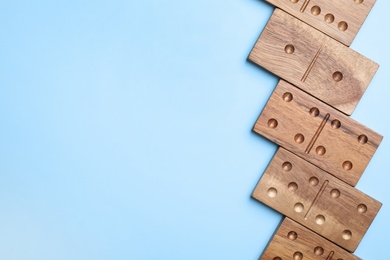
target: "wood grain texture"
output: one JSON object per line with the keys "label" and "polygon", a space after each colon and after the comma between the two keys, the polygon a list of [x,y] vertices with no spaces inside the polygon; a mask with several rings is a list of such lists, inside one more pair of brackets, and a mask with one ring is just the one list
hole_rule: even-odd
{"label": "wood grain texture", "polygon": [[353,252],[357,247],[381,207],[381,203],[345,183],[295,155],[280,147],[251,196],[310,229],[349,251]]}
{"label": "wood grain texture", "polygon": [[355,186],[363,173],[382,140],[382,136],[373,131],[340,112],[307,94],[285,81],[281,80],[275,89],[258,119],[253,130],[267,138],[335,176],[349,184]]}
{"label": "wood grain texture", "polygon": [[361,27],[376,1],[377,0],[297,0],[265,0],[268,2],[285,11],[333,38],[338,41],[348,46],[351,44]]}
{"label": "wood grain texture", "polygon": [[312,260],[322,259],[327,260],[356,260],[361,259],[346,251],[306,228],[288,218],[285,218],[279,227],[276,233],[260,259],[263,260],[281,260],[294,259],[299,260],[303,259]]}
{"label": "wood grain texture", "polygon": [[337,109],[349,115],[353,112],[376,72],[379,66],[374,62],[290,15],[276,8],[274,12],[249,56],[249,60],[261,66],[289,82]]}

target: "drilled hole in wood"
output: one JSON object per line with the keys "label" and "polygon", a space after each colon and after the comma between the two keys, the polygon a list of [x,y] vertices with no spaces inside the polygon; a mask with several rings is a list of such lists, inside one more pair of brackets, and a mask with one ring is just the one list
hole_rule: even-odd
{"label": "drilled hole in wood", "polygon": [[341,127],[341,122],[339,120],[335,119],[333,121],[332,119],[331,126],[336,129],[337,129]]}
{"label": "drilled hole in wood", "polygon": [[282,165],[283,170],[288,171],[290,171],[292,168],[292,164],[289,162],[284,162]]}
{"label": "drilled hole in wood", "polygon": [[366,144],[368,141],[368,137],[365,135],[360,135],[358,138],[359,143],[364,144]]}
{"label": "drilled hole in wood", "polygon": [[301,213],[304,209],[304,205],[301,203],[296,203],[294,206],[294,211],[298,213]]}
{"label": "drilled hole in wood", "polygon": [[349,161],[345,161],[342,166],[344,170],[348,171],[352,169],[353,168],[353,164]]}
{"label": "drilled hole in wood", "polygon": [[338,189],[335,189],[331,190],[330,194],[332,198],[339,198],[340,196],[340,191]]}
{"label": "drilled hole in wood", "polygon": [[276,197],[277,193],[277,189],[276,189],[272,187],[268,189],[267,194],[270,198],[272,198]]}
{"label": "drilled hole in wood", "polygon": [[315,222],[319,225],[323,225],[325,222],[325,217],[322,215],[318,215],[317,217],[316,215]]}
{"label": "drilled hole in wood", "polygon": [[357,208],[358,212],[361,213],[365,213],[367,210],[367,206],[364,204],[359,204]]}
{"label": "drilled hole in wood", "polygon": [[290,2],[295,3],[296,3],[300,0],[290,0]]}
{"label": "drilled hole in wood", "polygon": [[273,129],[277,127],[278,125],[278,121],[276,119],[272,118],[273,119],[269,119],[268,122],[268,127],[273,128]]}
{"label": "drilled hole in wood", "polygon": [[355,0],[353,1],[357,4],[359,4],[363,3],[363,0]]}
{"label": "drilled hole in wood", "polygon": [[303,135],[301,134],[296,134],[294,138],[295,142],[299,143],[303,143],[305,139]]}
{"label": "drilled hole in wood", "polygon": [[274,257],[273,260],[282,260],[282,258],[278,257]]}
{"label": "drilled hole in wood", "polygon": [[289,232],[287,238],[288,236],[288,239],[292,240],[292,241],[297,239],[298,238],[298,234],[294,231],[291,231]]}
{"label": "drilled hole in wood", "polygon": [[285,52],[288,54],[293,54],[295,51],[295,47],[293,45],[289,44],[285,46]]}
{"label": "drilled hole in wood", "polygon": [[318,256],[319,256],[323,255],[324,251],[325,250],[321,247],[319,246],[314,249],[314,254]]}
{"label": "drilled hole in wood", "polygon": [[352,232],[349,230],[344,230],[342,233],[342,238],[345,240],[350,240],[352,236]]}
{"label": "drilled hole in wood", "polygon": [[286,102],[291,102],[293,99],[293,95],[289,92],[287,92],[283,94],[283,100]]}
{"label": "drilled hole in wood", "polygon": [[319,109],[315,107],[311,108],[309,112],[311,116],[316,117],[319,115]]}
{"label": "drilled hole in wood", "polygon": [[329,23],[333,23],[334,19],[334,15],[329,13],[330,14],[326,14],[324,18],[325,22]]}
{"label": "drilled hole in wood", "polygon": [[310,185],[313,186],[317,186],[319,182],[319,179],[315,177],[311,177],[309,180]]}
{"label": "drilled hole in wood", "polygon": [[316,149],[316,153],[319,155],[324,155],[326,152],[326,148],[322,146],[318,146]]}
{"label": "drilled hole in wood", "polygon": [[295,252],[293,255],[293,259],[296,260],[302,260],[303,258],[303,254],[302,253],[298,251],[299,252]]}
{"label": "drilled hole in wood", "polygon": [[337,71],[333,73],[333,77],[332,75],[334,81],[339,82],[343,79],[343,74],[341,72]]}
{"label": "drilled hole in wood", "polygon": [[293,182],[292,182],[288,184],[288,190],[292,191],[296,191],[298,188],[298,187],[297,183]]}
{"label": "drilled hole in wood", "polygon": [[321,12],[321,8],[318,6],[314,6],[311,8],[311,12],[314,16],[318,16]]}
{"label": "drilled hole in wood", "polygon": [[340,31],[346,31],[348,29],[348,25],[345,21],[341,21],[340,23],[339,21],[338,28]]}

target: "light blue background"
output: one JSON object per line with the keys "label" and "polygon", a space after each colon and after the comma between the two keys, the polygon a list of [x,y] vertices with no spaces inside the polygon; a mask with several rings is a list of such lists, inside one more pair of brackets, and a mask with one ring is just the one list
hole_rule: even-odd
{"label": "light blue background", "polygon": [[[135,1],[115,0],[70,0],[54,1],[2,0],[0,6],[0,120],[0,260],[120,259],[258,259],[281,219],[281,215],[250,198],[252,191],[276,150],[276,146],[250,131],[277,82],[277,78],[246,61],[247,56],[271,14],[273,7],[260,0]],[[390,130],[388,115],[390,108],[389,70],[390,64],[388,24],[390,1],[379,0],[351,47],[366,56],[379,63],[381,67],[352,117],[385,136],[381,145],[357,187],[385,204],[356,252],[359,257],[366,259],[388,259],[390,206],[389,174]]]}

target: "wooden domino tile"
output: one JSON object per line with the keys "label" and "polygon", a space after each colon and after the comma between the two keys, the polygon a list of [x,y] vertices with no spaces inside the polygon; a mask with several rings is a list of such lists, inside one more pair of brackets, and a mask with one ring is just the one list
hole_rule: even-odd
{"label": "wooden domino tile", "polygon": [[251,196],[310,229],[349,251],[354,252],[381,207],[381,203],[345,183],[295,155],[280,147]]}
{"label": "wooden domino tile", "polygon": [[325,239],[320,236],[288,218],[285,218],[279,227],[277,231],[261,258],[261,260],[286,260],[291,259],[298,260],[307,259],[346,260],[358,260],[359,258]]}
{"label": "wooden domino tile", "polygon": [[263,32],[249,55],[249,60],[261,66],[321,100],[348,115],[352,113],[372,79],[378,68],[377,64],[319,31],[279,9],[276,9],[270,19]]}
{"label": "wooden domino tile", "polygon": [[361,27],[376,1],[377,0],[265,0],[268,2],[276,6],[301,20],[333,38],[348,46],[350,45]]}
{"label": "wooden domino tile", "polygon": [[382,136],[373,131],[340,112],[332,108],[300,90],[287,82],[281,80],[274,91],[254,126],[254,131],[271,140],[349,184],[355,186],[382,140]]}

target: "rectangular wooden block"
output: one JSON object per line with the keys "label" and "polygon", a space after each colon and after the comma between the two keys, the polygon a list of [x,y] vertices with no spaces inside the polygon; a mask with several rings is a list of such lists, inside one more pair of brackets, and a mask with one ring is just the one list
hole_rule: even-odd
{"label": "rectangular wooden block", "polygon": [[359,191],[304,160],[282,148],[279,149],[253,192],[252,196],[267,205],[317,233],[349,251],[354,252],[380,209],[382,204],[374,199]]}
{"label": "rectangular wooden block", "polygon": [[350,45],[361,27],[376,1],[377,0],[265,0],[268,2],[276,6],[301,20],[333,38],[348,46]]}
{"label": "rectangular wooden block", "polygon": [[352,113],[372,79],[379,66],[374,62],[290,15],[276,8],[273,14],[257,42],[249,55],[249,60],[261,66],[326,103],[343,112],[349,115]]}
{"label": "rectangular wooden block", "polygon": [[313,259],[336,260],[358,260],[359,258],[325,239],[320,236],[288,218],[285,218],[279,227],[276,233],[260,259],[265,260],[306,259],[309,260]]}
{"label": "rectangular wooden block", "polygon": [[285,81],[281,80],[274,91],[254,126],[254,131],[260,134],[337,177],[351,185],[355,186],[360,178],[382,140],[382,136],[362,125],[345,115],[307,94]]}

